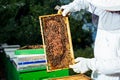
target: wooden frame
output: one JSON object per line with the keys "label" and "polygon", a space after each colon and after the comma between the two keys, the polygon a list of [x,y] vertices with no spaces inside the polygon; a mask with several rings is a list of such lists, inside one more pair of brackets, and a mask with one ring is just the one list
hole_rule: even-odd
{"label": "wooden frame", "polygon": [[64,68],[69,68],[69,64],[70,65],[74,64],[74,58],[72,44],[71,35],[69,25],[68,17],[63,17],[62,15],[58,14],[53,14],[51,15],[39,16],[40,24],[41,31],[43,44],[44,49],[46,54],[47,64],[47,70],[48,72],[57,70],[66,69]]}
{"label": "wooden frame", "polygon": [[93,80],[91,78],[83,74],[78,74],[74,75],[68,76],[57,78],[47,79],[50,80]]}

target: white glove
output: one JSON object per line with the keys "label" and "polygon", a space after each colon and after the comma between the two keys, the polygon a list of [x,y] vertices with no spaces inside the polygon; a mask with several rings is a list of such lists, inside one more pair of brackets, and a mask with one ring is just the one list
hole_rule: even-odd
{"label": "white glove", "polygon": [[70,4],[66,5],[61,6],[61,8],[59,8],[63,11],[62,14],[64,16],[65,16],[69,13],[71,12],[75,12],[74,7]]}
{"label": "white glove", "polygon": [[79,73],[84,73],[90,70],[89,65],[88,67],[89,61],[91,59],[85,59],[87,58],[78,57],[80,58],[76,58],[75,61],[76,62],[78,62],[76,64],[72,65],[70,65],[70,68],[72,68],[74,72]]}
{"label": "white glove", "polygon": [[63,10],[62,15],[65,16],[69,13],[79,11],[82,9],[88,9],[89,5],[90,4],[86,1],[88,0],[74,0],[74,1],[70,3],[67,5],[65,5],[61,6],[60,10]]}

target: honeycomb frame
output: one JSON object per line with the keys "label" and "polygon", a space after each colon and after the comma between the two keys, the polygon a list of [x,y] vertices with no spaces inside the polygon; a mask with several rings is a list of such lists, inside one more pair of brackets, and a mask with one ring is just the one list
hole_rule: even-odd
{"label": "honeycomb frame", "polygon": [[43,46],[45,51],[47,62],[46,60],[47,66],[47,70],[48,72],[53,71],[69,68],[69,64],[70,65],[74,64],[74,57],[72,45],[71,35],[69,26],[69,22],[68,17],[64,17],[61,15],[57,14],[53,14],[51,15],[39,16],[40,24],[41,32],[42,36]]}

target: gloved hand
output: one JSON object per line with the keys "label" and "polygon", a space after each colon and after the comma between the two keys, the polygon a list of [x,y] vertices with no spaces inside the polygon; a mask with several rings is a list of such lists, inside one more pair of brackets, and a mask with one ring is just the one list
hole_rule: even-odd
{"label": "gloved hand", "polygon": [[63,16],[65,16],[69,13],[79,11],[82,9],[88,9],[89,5],[88,1],[86,0],[73,0],[73,2],[72,2],[67,5],[66,5],[61,6],[60,10],[64,11],[62,13]]}
{"label": "gloved hand", "polygon": [[64,11],[62,13],[63,16],[65,16],[71,12],[75,12],[74,9],[74,7],[70,4],[66,5],[61,6],[60,10]]}
{"label": "gloved hand", "polygon": [[72,68],[74,72],[79,73],[84,73],[88,71],[89,69],[90,71],[89,65],[88,67],[89,61],[90,59],[85,58],[81,57],[75,59],[76,64],[72,65],[70,65],[70,68]]}

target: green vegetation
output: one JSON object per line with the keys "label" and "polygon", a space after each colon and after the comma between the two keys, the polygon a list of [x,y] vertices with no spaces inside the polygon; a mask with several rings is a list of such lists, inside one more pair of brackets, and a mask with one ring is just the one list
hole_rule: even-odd
{"label": "green vegetation", "polygon": [[39,18],[38,18],[39,16],[49,14],[56,13],[56,11],[54,9],[55,5],[60,3],[56,0],[48,0],[50,1],[46,0],[0,0],[0,43],[17,44],[19,44],[23,46],[23,45],[38,44],[42,44],[40,31]]}
{"label": "green vegetation", "polygon": [[75,56],[75,57],[79,57],[92,58],[93,56],[93,48],[88,47],[84,49],[78,49],[74,52]]}
{"label": "green vegetation", "polygon": [[[65,4],[65,3],[65,1],[59,0],[0,0],[0,43],[14,44],[18,44],[22,46],[27,45],[43,44],[42,43],[41,35],[40,31],[39,16],[44,15],[50,14],[54,14],[58,12],[53,8],[57,5],[61,5]],[[92,43],[91,35],[91,31],[88,31],[82,30],[82,27],[84,23],[84,19],[88,21],[89,22],[91,21],[90,18],[89,14],[88,14],[84,12],[78,12],[80,19],[75,20],[74,16],[69,16],[71,30],[72,38],[74,49],[85,48],[89,46],[90,47],[93,42]],[[70,0],[66,1],[66,2],[67,3],[72,0]]]}

